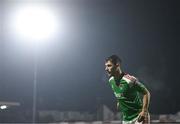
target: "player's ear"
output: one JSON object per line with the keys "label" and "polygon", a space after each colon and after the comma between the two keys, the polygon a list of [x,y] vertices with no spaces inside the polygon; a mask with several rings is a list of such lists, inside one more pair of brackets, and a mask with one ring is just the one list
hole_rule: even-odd
{"label": "player's ear", "polygon": [[118,63],[117,62],[116,67],[120,67],[120,64]]}

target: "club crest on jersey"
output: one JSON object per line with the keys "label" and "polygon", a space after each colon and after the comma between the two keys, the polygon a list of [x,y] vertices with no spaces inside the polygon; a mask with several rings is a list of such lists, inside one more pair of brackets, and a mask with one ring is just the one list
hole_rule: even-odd
{"label": "club crest on jersey", "polygon": [[128,74],[126,74],[123,78],[129,85],[131,88],[137,81],[137,79],[135,77]]}
{"label": "club crest on jersey", "polygon": [[134,82],[137,80],[135,77],[128,74],[123,77],[129,80],[129,81]]}

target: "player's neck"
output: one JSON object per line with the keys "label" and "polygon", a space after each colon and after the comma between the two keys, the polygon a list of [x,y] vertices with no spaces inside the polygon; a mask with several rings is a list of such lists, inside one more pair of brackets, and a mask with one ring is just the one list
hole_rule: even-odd
{"label": "player's neck", "polygon": [[121,80],[124,75],[124,71],[123,73],[120,69],[119,73],[118,71],[114,77],[115,81],[116,81],[116,85],[119,86]]}
{"label": "player's neck", "polygon": [[122,70],[119,69],[115,74],[114,77],[117,81],[118,80],[122,78],[122,74],[123,74]]}

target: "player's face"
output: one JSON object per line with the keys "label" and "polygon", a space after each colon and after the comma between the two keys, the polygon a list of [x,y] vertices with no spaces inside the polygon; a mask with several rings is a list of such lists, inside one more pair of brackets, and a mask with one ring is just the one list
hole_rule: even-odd
{"label": "player's face", "polygon": [[116,71],[117,70],[115,65],[110,61],[106,61],[105,64],[105,70],[110,78],[110,76],[111,76],[115,76],[114,75]]}

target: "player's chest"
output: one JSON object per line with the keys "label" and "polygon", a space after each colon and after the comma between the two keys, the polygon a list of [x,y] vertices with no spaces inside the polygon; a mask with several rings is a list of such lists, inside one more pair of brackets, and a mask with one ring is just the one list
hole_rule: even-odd
{"label": "player's chest", "polygon": [[114,92],[119,93],[124,93],[128,91],[128,84],[123,82],[114,82],[112,85],[112,90],[113,88]]}

